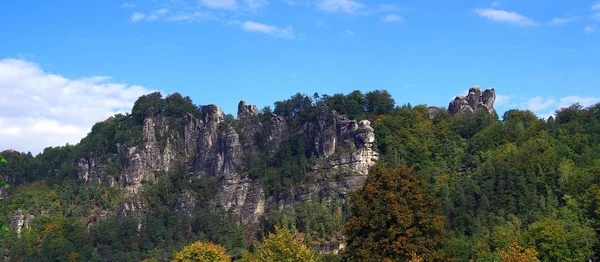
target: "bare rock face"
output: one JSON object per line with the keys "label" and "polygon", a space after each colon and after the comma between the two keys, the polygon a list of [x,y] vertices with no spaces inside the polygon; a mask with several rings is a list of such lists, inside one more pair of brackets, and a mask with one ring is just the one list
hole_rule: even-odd
{"label": "bare rock face", "polygon": [[30,227],[30,222],[36,217],[30,214],[29,214],[21,209],[16,209],[15,213],[11,219],[9,224],[9,228],[13,231],[17,232],[17,235],[20,236],[23,229],[29,229]]}
{"label": "bare rock face", "polygon": [[454,100],[450,102],[448,109],[450,114],[460,114],[464,115],[472,113],[477,110],[483,110],[491,114],[495,113],[494,104],[496,96],[493,88],[486,90],[482,92],[479,87],[475,85],[469,89],[469,92],[467,96],[456,96]]}
{"label": "bare rock face", "polygon": [[[280,116],[276,116],[271,119],[269,129],[268,142],[273,143],[272,150],[274,151],[278,149],[281,143],[289,134],[288,126],[286,121],[284,117]],[[268,153],[273,153],[272,151]]]}
{"label": "bare rock face", "polygon": [[188,190],[183,190],[182,194],[181,195],[177,201],[175,207],[175,211],[185,213],[188,217],[192,217],[196,208],[197,201],[195,192]]}
{"label": "bare rock face", "polygon": [[259,111],[255,105],[246,105],[244,100],[243,102],[243,100],[239,102],[238,107],[238,120],[245,120],[259,115]]}
{"label": "bare rock face", "polygon": [[[121,187],[125,193],[125,203],[118,213],[123,216],[135,216],[142,220],[147,207],[141,195],[143,181],[152,181],[173,171],[177,165],[183,164],[187,171],[187,179],[193,180],[208,176],[216,178],[217,184],[217,192],[211,203],[204,203],[216,209],[228,210],[236,214],[241,224],[257,223],[268,205],[273,204],[266,198],[261,181],[256,181],[249,177],[248,157],[254,154],[272,154],[278,149],[280,144],[289,137],[289,127],[284,117],[274,116],[269,120],[261,122],[261,116],[256,106],[241,101],[238,106],[237,120],[227,121],[221,109],[213,105],[203,106],[201,111],[202,120],[189,114],[176,118],[161,114],[155,115],[149,110],[141,128],[143,142],[133,147],[117,146],[123,167],[119,174],[107,174],[105,157],[90,155],[78,161],[78,177],[89,183],[105,183],[109,185]],[[369,168],[378,160],[378,154],[373,148],[375,137],[373,129],[368,120],[357,121],[324,108],[313,122],[306,124],[302,130],[308,139],[308,146],[318,162],[308,174],[315,177],[314,182],[291,189],[292,198],[283,202],[288,203],[311,196],[315,196],[328,200],[338,197],[342,197],[348,192],[361,188],[365,181]],[[197,203],[195,192],[184,189],[174,207],[175,211],[184,213],[189,216],[194,215]],[[267,143],[270,152],[263,152],[258,148],[266,148],[256,143]],[[257,142],[257,137],[262,137],[262,141]]]}
{"label": "bare rock face", "polygon": [[444,109],[430,106],[430,107],[427,108],[427,115],[430,120],[431,120],[435,119],[437,114],[442,110],[446,110]]}
{"label": "bare rock face", "polygon": [[310,146],[314,155],[319,156],[317,164],[312,168],[312,172],[308,174],[315,182],[299,186],[295,188],[290,188],[287,197],[279,201],[278,205],[282,207],[292,205],[298,201],[316,196],[320,199],[328,202],[337,198],[344,199],[347,193],[360,189],[364,185],[370,167],[374,165],[379,158],[379,154],[374,150],[375,134],[368,120],[357,121],[351,120],[345,115],[339,115],[334,111],[323,110],[318,114],[316,122],[305,125],[305,131],[310,140]]}
{"label": "bare rock face", "polygon": [[[5,182],[10,185],[14,185],[16,184],[14,180],[13,176],[6,174],[0,174],[0,180]],[[9,197],[9,190],[5,188],[0,186],[0,200],[5,199],[3,198]]]}

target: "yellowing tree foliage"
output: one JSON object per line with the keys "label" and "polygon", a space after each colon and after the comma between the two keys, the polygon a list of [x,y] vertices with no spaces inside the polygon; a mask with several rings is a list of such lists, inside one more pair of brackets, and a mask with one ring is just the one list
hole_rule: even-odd
{"label": "yellowing tree foliage", "polygon": [[391,167],[383,165],[376,165],[371,170],[364,186],[353,198],[352,214],[345,228],[347,239],[347,249],[345,253],[345,258],[350,261],[403,261],[423,259],[425,261],[431,261],[442,257],[439,249],[445,241],[444,218],[440,213],[439,205],[434,197],[427,192],[418,174],[408,167]]}
{"label": "yellowing tree foliage", "polygon": [[185,247],[180,251],[176,253],[173,259],[174,262],[227,262],[231,261],[231,257],[225,253],[225,248],[221,246],[216,244],[197,241]]}
{"label": "yellowing tree foliage", "polygon": [[284,228],[276,228],[275,234],[270,233],[263,243],[259,245],[253,253],[247,253],[243,256],[242,261],[249,262],[310,262],[318,260],[316,254],[307,247],[301,242],[295,239],[291,231]]}
{"label": "yellowing tree foliage", "polygon": [[518,243],[515,239],[512,243],[508,248],[508,250],[504,250],[500,251],[500,257],[502,262],[539,262],[537,256],[538,252],[534,249],[529,248],[524,250]]}

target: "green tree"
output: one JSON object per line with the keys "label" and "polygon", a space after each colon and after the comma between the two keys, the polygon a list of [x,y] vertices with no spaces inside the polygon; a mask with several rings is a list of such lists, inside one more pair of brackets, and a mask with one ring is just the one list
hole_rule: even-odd
{"label": "green tree", "polygon": [[376,115],[388,114],[392,112],[395,106],[395,102],[387,90],[374,90],[365,94],[366,105],[365,103],[365,110],[370,113]]}
{"label": "green tree", "polygon": [[440,207],[435,198],[427,191],[418,174],[406,166],[392,167],[381,165],[376,165],[371,169],[365,185],[352,198],[351,216],[345,227],[345,233],[347,237],[347,249],[344,255],[346,259],[353,261],[381,261],[387,259],[405,261],[411,259],[414,253],[428,261],[441,258],[440,247],[445,243],[446,235],[444,228],[445,219],[440,213]]}
{"label": "green tree", "polygon": [[291,231],[285,228],[276,228],[276,233],[271,233],[265,238],[263,243],[259,244],[254,252],[248,252],[244,254],[242,261],[247,262],[312,262],[317,261],[317,255],[307,247],[300,241],[295,238]]}

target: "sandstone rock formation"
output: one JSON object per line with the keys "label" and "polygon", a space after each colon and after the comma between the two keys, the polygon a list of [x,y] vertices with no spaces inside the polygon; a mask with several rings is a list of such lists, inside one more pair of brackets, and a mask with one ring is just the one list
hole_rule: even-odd
{"label": "sandstone rock formation", "polygon": [[470,88],[467,96],[456,96],[454,100],[450,102],[448,109],[450,114],[460,114],[465,115],[473,112],[477,110],[482,110],[487,112],[491,114],[495,113],[494,104],[496,97],[494,88],[484,90],[483,93],[478,86],[474,85],[474,86]]}
{"label": "sandstone rock formation", "polygon": [[10,221],[9,226],[10,229],[16,232],[18,236],[20,236],[23,229],[29,229],[30,227],[30,223],[35,217],[34,215],[28,214],[24,211],[18,208]]}
{"label": "sandstone rock formation", "polygon": [[[253,154],[272,154],[289,135],[290,129],[286,119],[281,116],[274,116],[268,121],[261,121],[259,112],[256,107],[241,101],[238,106],[237,120],[226,120],[222,110],[214,105],[202,106],[202,120],[190,114],[177,118],[161,114],[155,115],[148,113],[143,122],[142,133],[143,143],[128,148],[121,145],[116,145],[124,161],[120,174],[107,174],[104,160],[99,156],[90,155],[78,161],[78,176],[87,182],[102,183],[123,188],[125,193],[126,201],[119,214],[143,217],[145,205],[140,196],[143,181],[151,181],[166,175],[179,164],[184,164],[190,179],[198,179],[207,176],[215,177],[218,184],[217,193],[210,204],[213,208],[231,211],[238,216],[239,221],[245,224],[257,222],[268,205],[286,205],[310,196],[315,196],[328,200],[335,197],[342,197],[349,191],[359,189],[364,183],[370,166],[379,158],[373,147],[375,138],[373,129],[368,120],[356,121],[325,108],[319,113],[316,120],[305,124],[300,132],[304,132],[308,141],[308,147],[317,160],[317,164],[309,171],[308,176],[314,176],[314,182],[289,189],[289,197],[284,199],[279,203],[275,203],[265,195],[262,182],[253,180],[250,175],[246,159]],[[191,216],[197,203],[194,191],[186,191],[179,197],[174,210]],[[261,152],[255,137],[264,137],[270,147],[269,152]]]}

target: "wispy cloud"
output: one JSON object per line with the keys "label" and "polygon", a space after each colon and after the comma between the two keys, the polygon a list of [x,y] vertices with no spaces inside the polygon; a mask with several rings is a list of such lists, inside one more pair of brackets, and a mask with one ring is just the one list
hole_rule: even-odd
{"label": "wispy cloud", "polygon": [[537,115],[544,118],[547,118],[554,115],[557,110],[568,107],[574,104],[578,103],[583,106],[586,107],[593,105],[600,102],[600,97],[590,96],[583,97],[581,96],[572,95],[568,96],[561,97],[557,99],[553,97],[545,97],[538,96],[530,98],[520,105],[516,105],[520,108],[528,109],[532,111]]}
{"label": "wispy cloud", "polygon": [[506,95],[501,95],[497,94],[496,96],[495,105],[500,106],[507,104],[510,100],[510,96]]}
{"label": "wispy cloud", "polygon": [[155,21],[166,18],[168,13],[169,13],[169,10],[165,8],[161,9],[158,9],[147,14],[146,14],[139,12],[135,12],[131,15],[129,20],[132,22],[151,21]]}
{"label": "wispy cloud", "polygon": [[592,33],[595,32],[595,27],[591,25],[587,25],[583,28],[584,32],[588,33]]}
{"label": "wispy cloud", "polygon": [[140,12],[134,12],[130,17],[130,19],[128,19],[132,22],[136,22],[141,21],[146,17],[146,15]]}
{"label": "wispy cloud", "polygon": [[132,8],[136,6],[136,5],[132,3],[125,2],[120,6],[123,8]]}
{"label": "wispy cloud", "polygon": [[235,0],[200,0],[200,3],[204,6],[209,8],[218,9],[235,9],[237,6],[237,1]]}
{"label": "wispy cloud", "polygon": [[164,9],[158,9],[146,16],[146,20],[150,21],[154,21],[158,20],[158,19],[163,17],[168,13],[170,12],[168,11],[170,10],[162,8]]}
{"label": "wispy cloud", "polygon": [[217,18],[213,15],[209,13],[200,11],[194,11],[192,12],[180,12],[174,13],[164,18],[164,21],[171,22],[180,22],[178,21],[192,22],[204,20],[216,20]]}
{"label": "wispy cloud", "polygon": [[580,18],[576,17],[565,17],[563,18],[554,18],[548,22],[548,25],[554,26],[563,25],[576,21]]}
{"label": "wispy cloud", "polygon": [[357,1],[349,0],[320,0],[317,4],[318,9],[325,12],[334,13],[345,13],[352,14],[364,8],[366,6],[362,3]]}
{"label": "wispy cloud", "polygon": [[536,96],[527,100],[526,104],[526,108],[531,110],[535,112],[535,111],[539,111],[544,110],[551,106],[556,105],[557,101],[552,98],[546,98],[546,99],[540,96]]}
{"label": "wispy cloud", "polygon": [[354,32],[350,30],[345,30],[344,33],[345,35],[350,36],[355,36]]}
{"label": "wispy cloud", "polygon": [[94,123],[103,120],[116,113],[129,111],[137,97],[152,91],[141,86],[124,84],[107,77],[99,76],[83,78],[69,78],[56,74],[46,72],[37,64],[21,59],[5,59],[0,61],[0,127],[0,149],[12,149],[37,153],[47,146],[58,146],[66,143],[75,144],[88,133]]}
{"label": "wispy cloud", "polygon": [[385,16],[380,19],[384,22],[391,23],[395,23],[404,21],[403,17],[399,15],[395,14],[389,14]]}
{"label": "wispy cloud", "polygon": [[253,32],[266,34],[284,38],[293,38],[295,37],[293,28],[289,26],[285,28],[281,28],[276,26],[266,24],[252,21],[246,21],[241,24],[242,29],[249,32]]}
{"label": "wispy cloud", "polygon": [[247,8],[249,10],[252,12],[256,12],[261,9],[265,8],[268,4],[267,0],[244,0],[244,4]]}
{"label": "wispy cloud", "polygon": [[158,9],[147,14],[139,12],[134,12],[130,17],[129,22],[140,22],[144,21],[149,22],[154,21],[177,22],[194,22],[204,20],[216,20],[217,17],[208,12],[204,11],[188,11],[190,12],[182,11],[173,12],[168,9],[164,8],[162,9]]}
{"label": "wispy cloud", "polygon": [[598,2],[597,2],[594,4],[593,5],[591,8],[592,11],[600,11],[600,1]]}
{"label": "wispy cloud", "polygon": [[521,26],[534,26],[538,24],[535,21],[527,17],[522,15],[515,12],[497,9],[487,8],[489,9],[475,9],[474,12],[481,17],[493,22],[505,23],[510,24]]}

